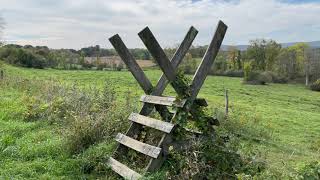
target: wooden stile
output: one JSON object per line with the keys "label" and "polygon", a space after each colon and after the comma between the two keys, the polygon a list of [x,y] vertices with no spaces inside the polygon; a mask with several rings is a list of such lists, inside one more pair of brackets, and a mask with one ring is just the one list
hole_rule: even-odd
{"label": "wooden stile", "polygon": [[[183,41],[170,61],[148,27],[137,33],[153,57],[157,62],[163,73],[154,88],[151,83],[137,63],[121,39],[119,35],[115,35],[109,39],[116,50],[145,93],[140,99],[144,104],[139,113],[132,113],[128,118],[132,123],[125,135],[120,133],[114,138],[120,144],[116,149],[115,154],[126,154],[128,147],[143,154],[151,157],[148,165],[145,170],[149,172],[157,170],[165,160],[169,152],[169,147],[173,139],[173,133],[178,126],[172,123],[181,115],[178,113],[190,113],[196,117],[195,107],[208,105],[205,99],[196,99],[197,96],[205,80],[209,70],[218,52],[228,27],[221,21],[219,21],[216,31],[203,59],[194,76],[190,86],[176,76],[177,68],[190,47],[194,39],[198,32],[194,27],[190,28]],[[144,126],[152,128],[163,132],[162,138],[156,147],[131,138],[140,133]],[[122,164],[113,158],[110,158],[108,163],[115,172],[127,179],[137,179],[142,177],[140,174]],[[179,100],[174,97],[165,97],[161,95],[169,82],[180,97],[186,97],[186,99]],[[154,108],[158,111],[163,120],[160,120],[148,117]],[[216,125],[220,123],[215,118],[207,117],[209,125]],[[173,106],[177,108],[174,112],[170,113],[167,106]]]}

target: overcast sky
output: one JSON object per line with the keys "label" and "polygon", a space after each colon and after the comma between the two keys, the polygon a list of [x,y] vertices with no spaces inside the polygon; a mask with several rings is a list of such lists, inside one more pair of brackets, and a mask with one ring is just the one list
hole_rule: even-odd
{"label": "overcast sky", "polygon": [[137,34],[141,30],[148,25],[160,43],[164,47],[171,47],[180,43],[191,24],[200,31],[194,43],[195,45],[208,44],[218,21],[222,20],[229,26],[224,43],[229,45],[248,44],[249,39],[262,38],[271,38],[279,42],[313,41],[320,40],[320,1],[312,0],[0,0],[0,14],[6,22],[4,36],[6,43],[10,43],[38,45],[45,45],[51,48],[79,48],[98,44],[109,49],[111,45],[107,39],[118,32],[128,47],[144,47]]}

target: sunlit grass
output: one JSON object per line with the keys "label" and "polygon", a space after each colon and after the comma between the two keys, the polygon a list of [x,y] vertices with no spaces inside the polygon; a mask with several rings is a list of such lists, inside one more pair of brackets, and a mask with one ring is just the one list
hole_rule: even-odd
{"label": "sunlit grass", "polygon": [[[265,86],[243,85],[241,78],[219,77],[209,76],[200,92],[199,97],[206,98],[211,109],[224,107],[224,90],[229,89],[230,107],[230,113],[240,121],[253,120],[259,121],[259,125],[268,130],[272,134],[272,138],[263,140],[257,143],[243,141],[244,146],[251,145],[266,153],[269,171],[279,171],[288,173],[299,164],[320,159],[320,93],[311,91],[302,85],[296,84],[270,84]],[[48,177],[55,178],[78,176],[83,175],[79,168],[79,161],[65,155],[62,145],[62,141],[58,134],[55,126],[44,121],[36,122],[26,122],[22,120],[21,113],[25,112],[21,100],[23,93],[18,89],[0,87],[0,177]],[[106,82],[116,90],[117,94],[121,97],[130,91],[140,105],[138,98],[143,92],[132,76],[128,71],[70,71],[26,69],[6,66],[5,76],[16,76],[30,79],[57,80],[67,84],[76,84],[84,88],[92,86],[102,88]],[[158,70],[147,70],[146,73],[154,85],[162,73]],[[164,94],[176,95],[170,86]],[[110,147],[107,152],[111,152]]]}

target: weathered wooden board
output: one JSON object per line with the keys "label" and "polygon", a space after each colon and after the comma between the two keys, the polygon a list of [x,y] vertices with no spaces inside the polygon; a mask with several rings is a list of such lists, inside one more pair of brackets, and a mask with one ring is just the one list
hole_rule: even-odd
{"label": "weathered wooden board", "polygon": [[165,53],[161,47],[152,33],[148,27],[146,27],[140,32],[138,34],[140,38],[143,42],[153,57],[158,63],[162,70],[166,76],[168,80],[173,81],[175,80],[176,76],[175,69],[174,69]]}
{"label": "weathered wooden board", "polygon": [[143,125],[146,126],[162,131],[166,133],[170,133],[174,126],[173,124],[159,120],[152,118],[141,115],[136,113],[132,113],[129,117],[128,119],[132,121]]}
{"label": "weathered wooden board", "polygon": [[141,178],[142,176],[138,173],[134,171],[125,165],[119,162],[111,157],[110,156],[108,163],[108,164],[111,168],[114,171],[124,178],[130,180],[137,180]]}
{"label": "weathered wooden board", "polygon": [[218,53],[223,40],[226,32],[227,30],[227,25],[226,25],[221,21],[219,21],[219,22],[214,35],[210,44],[206,51],[201,63],[196,72],[193,78],[191,86],[191,100],[194,100],[197,96],[204,82],[213,63]]}
{"label": "weathered wooden board", "polygon": [[133,56],[127,48],[123,42],[118,34],[112,36],[109,40],[121,58],[125,63],[133,75],[136,79],[143,90],[150,93],[152,91],[153,87],[151,83],[142,70],[137,63]]}
{"label": "weathered wooden board", "polygon": [[185,99],[180,100],[176,100],[176,98],[174,97],[155,96],[149,95],[142,95],[140,99],[140,101],[148,103],[156,104],[161,105],[170,106],[183,107],[186,101]]}
{"label": "weathered wooden board", "polygon": [[132,138],[127,136],[120,133],[119,132],[115,139],[118,142],[126,146],[139,152],[149,156],[153,158],[157,158],[159,155],[161,151],[161,148],[157,147],[147,144],[144,143],[136,140]]}

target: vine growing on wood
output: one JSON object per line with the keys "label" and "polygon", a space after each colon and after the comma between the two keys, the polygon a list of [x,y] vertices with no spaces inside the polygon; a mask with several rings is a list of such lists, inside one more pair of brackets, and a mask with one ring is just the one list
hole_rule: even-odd
{"label": "vine growing on wood", "polygon": [[[176,81],[174,82],[175,84],[181,92],[178,92],[178,96],[176,97],[176,101],[180,102],[184,99],[186,99],[186,103],[182,109],[177,108],[179,107],[174,107],[177,112],[174,120],[176,124],[180,127],[184,129],[187,125],[188,123],[188,119],[193,119],[195,128],[202,132],[205,135],[211,134],[213,129],[212,127],[209,123],[208,119],[209,115],[207,109],[199,105],[193,101],[191,101],[191,93],[189,85],[191,81],[188,77],[186,77],[182,71],[178,71]],[[190,111],[192,111],[192,116],[188,116]],[[180,130],[176,130],[181,133],[186,131]]]}

